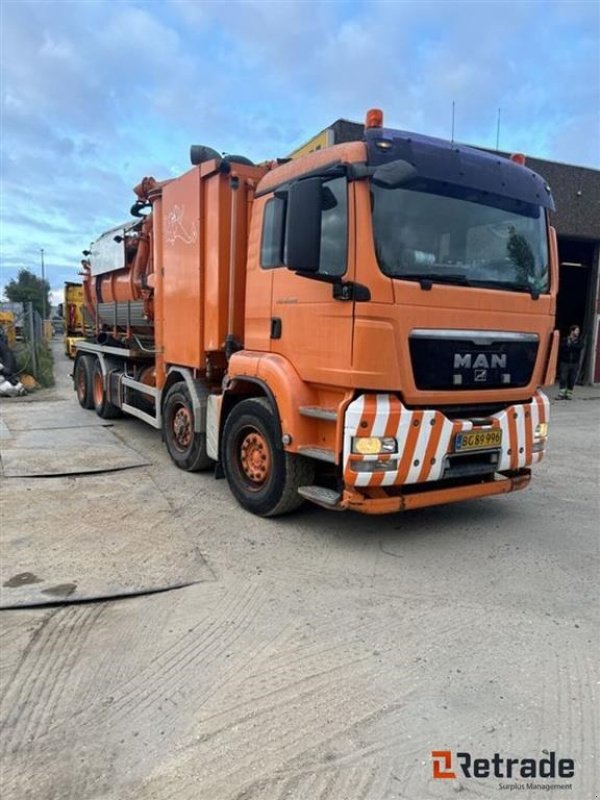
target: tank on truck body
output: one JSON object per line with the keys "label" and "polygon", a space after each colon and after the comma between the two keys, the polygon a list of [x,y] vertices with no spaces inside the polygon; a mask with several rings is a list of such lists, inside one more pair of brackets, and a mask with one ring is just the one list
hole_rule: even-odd
{"label": "tank on truck body", "polygon": [[87,306],[96,321],[96,340],[79,345],[74,375],[79,401],[105,417],[128,412],[162,429],[172,460],[182,469],[218,468],[243,507],[264,517],[290,511],[307,498],[329,509],[382,513],[508,492],[528,485],[532,466],[542,458],[547,440],[548,402],[540,387],[553,381],[557,349],[554,319],[557,285],[557,243],[546,212],[554,206],[546,182],[518,162],[446,142],[384,128],[380,114],[369,114],[364,141],[336,145],[289,162],[254,165],[240,157],[222,158],[208,148],[196,148],[194,169],[164,183],[147,177],[135,188],[137,220],[105,234],[86,254],[84,288]]}

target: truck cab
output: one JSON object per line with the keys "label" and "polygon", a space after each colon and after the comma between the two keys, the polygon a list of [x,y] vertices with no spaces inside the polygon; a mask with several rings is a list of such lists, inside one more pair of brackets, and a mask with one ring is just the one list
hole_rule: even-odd
{"label": "truck cab", "polygon": [[[314,490],[314,498],[375,512],[432,503],[438,490],[440,500],[523,487],[529,479],[529,467],[543,456],[549,404],[539,387],[552,380],[556,355],[554,320],[557,285],[556,243],[546,212],[554,207],[549,187],[517,157],[511,160],[451,143],[384,128],[379,120],[366,130],[365,141],[334,146],[271,170],[257,186],[248,254],[245,351],[234,356],[229,365],[230,381],[260,352],[265,381],[272,384],[287,450],[336,465],[343,478],[330,493]],[[294,383],[305,399],[294,409],[281,398]]]}

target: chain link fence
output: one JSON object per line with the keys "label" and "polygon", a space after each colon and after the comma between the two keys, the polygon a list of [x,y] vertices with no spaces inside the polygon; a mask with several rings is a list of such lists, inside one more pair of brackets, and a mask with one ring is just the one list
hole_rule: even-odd
{"label": "chain link fence", "polygon": [[44,387],[52,386],[54,382],[53,371],[53,357],[49,343],[52,333],[51,324],[44,321],[31,302],[27,303],[0,303],[0,339],[2,347],[2,368],[5,378],[11,382],[22,380],[27,387],[27,376],[32,376],[34,380],[33,385],[38,384]]}
{"label": "chain link fence", "polygon": [[22,325],[22,339],[27,348],[30,359],[30,372],[39,382],[40,378],[40,345],[45,345],[43,323],[42,317],[33,307],[32,303],[24,304],[23,322]]}

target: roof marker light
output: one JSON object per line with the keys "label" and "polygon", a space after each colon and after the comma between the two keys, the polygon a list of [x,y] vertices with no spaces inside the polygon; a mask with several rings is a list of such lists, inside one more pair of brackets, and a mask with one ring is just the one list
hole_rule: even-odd
{"label": "roof marker light", "polygon": [[383,110],[374,108],[367,111],[365,123],[365,128],[383,128]]}
{"label": "roof marker light", "polygon": [[515,153],[510,156],[510,160],[520,165],[524,166],[526,161],[525,155],[521,153]]}

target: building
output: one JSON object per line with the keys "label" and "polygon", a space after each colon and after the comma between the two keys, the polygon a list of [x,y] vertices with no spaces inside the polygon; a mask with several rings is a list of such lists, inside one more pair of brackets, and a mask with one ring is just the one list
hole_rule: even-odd
{"label": "building", "polygon": [[[600,263],[600,170],[527,157],[527,166],[545,178],[552,190],[557,210],[551,216],[551,222],[557,230],[560,268],[556,323],[562,335],[566,333],[572,324],[580,324],[586,342],[579,382],[588,383],[600,383],[600,312],[599,289]],[[292,158],[336,144],[363,139],[363,124],[341,119],[319,133],[292,153]]]}

